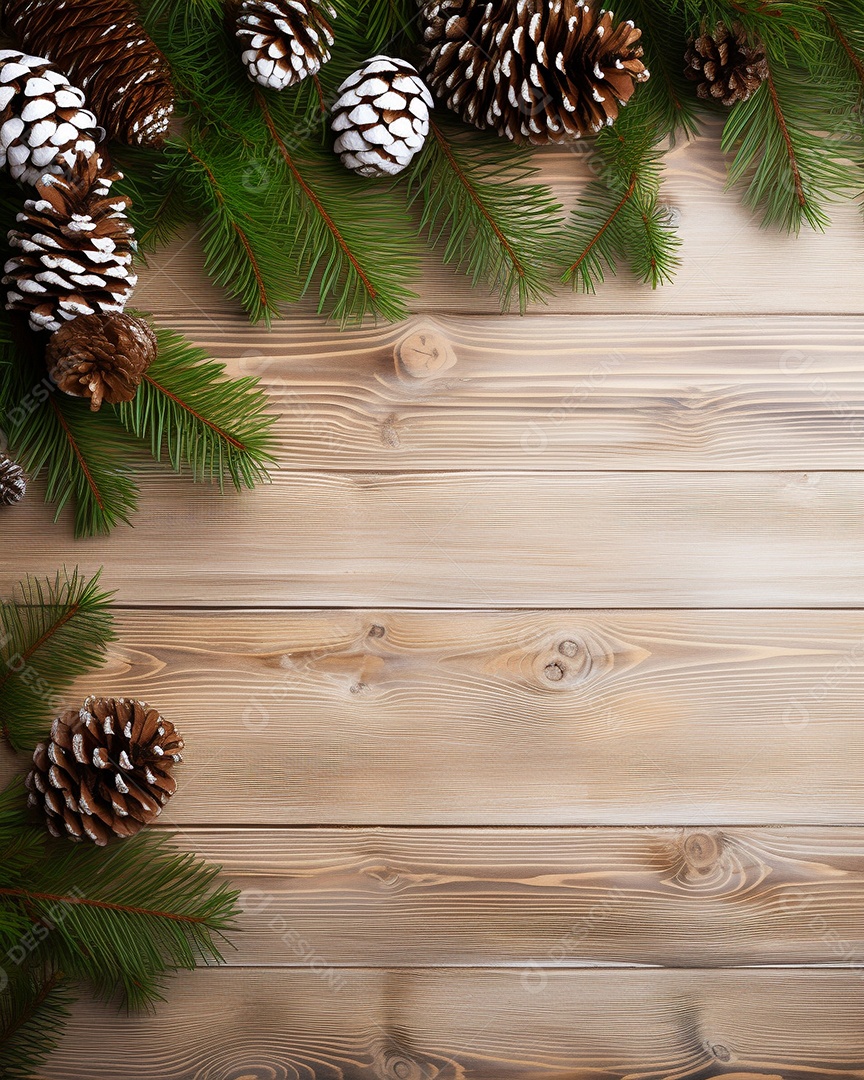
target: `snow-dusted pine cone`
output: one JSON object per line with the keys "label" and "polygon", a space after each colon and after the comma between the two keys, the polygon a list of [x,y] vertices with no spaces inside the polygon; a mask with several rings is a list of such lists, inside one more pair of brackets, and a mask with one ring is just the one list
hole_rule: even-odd
{"label": "snow-dusted pine cone", "polygon": [[149,145],[159,141],[165,133],[174,108],[174,93],[167,61],[145,31],[134,5],[130,0],[6,0],[3,6],[5,28],[24,48],[45,56],[67,73],[86,94],[89,103],[110,137],[131,145]]}
{"label": "snow-dusted pine cone", "polygon": [[336,15],[328,0],[242,0],[236,19],[236,35],[242,49],[242,59],[250,79],[263,86],[278,90],[295,85],[310,75],[315,75],[329,59],[334,37],[329,21]]}
{"label": "snow-dusted pine cone", "polygon": [[120,174],[106,171],[104,162],[96,154],[88,160],[79,159],[72,179],[46,175],[36,186],[37,198],[26,201],[24,211],[17,216],[18,228],[9,232],[9,244],[20,251],[6,262],[3,283],[8,287],[7,308],[28,311],[32,329],[55,331],[65,322],[85,314],[121,312],[138,279],[131,265],[136,247],[132,228],[125,214],[130,200],[112,193],[111,186]]}
{"label": "snow-dusted pine cone", "polygon": [[155,819],[177,787],[172,772],[174,764],[181,761],[183,742],[170,722],[163,719],[158,712],[140,701],[90,697],[80,710],[70,709],[54,721],[49,742],[37,744],[33,757],[33,766],[26,779],[30,805],[44,811],[49,832],[79,841],[88,838],[103,847],[112,835],[127,838]]}
{"label": "snow-dusted pine cone", "polygon": [[33,185],[46,173],[67,173],[74,167],[78,155],[92,156],[105,136],[94,114],[85,107],[85,97],[81,90],[69,84],[65,76],[52,68],[48,61],[14,50],[0,50],[0,166],[7,166],[13,178]]}
{"label": "snow-dusted pine cone", "polygon": [[615,121],[620,107],[630,99],[636,84],[650,77],[642,62],[641,31],[630,21],[614,23],[612,12],[602,9],[596,0],[505,0],[494,4],[469,0],[429,0],[423,10],[425,60],[422,69],[432,91],[463,119],[481,128],[491,128],[514,140],[542,144],[594,134]]}
{"label": "snow-dusted pine cone", "polygon": [[0,506],[10,506],[20,501],[26,493],[26,480],[24,472],[20,465],[8,458],[0,454]]}
{"label": "snow-dusted pine cone", "polygon": [[369,60],[342,83],[332,110],[331,128],[337,136],[334,147],[346,167],[364,176],[388,176],[397,174],[406,168],[416,153],[422,148],[429,131],[429,111],[433,105],[431,94],[414,67],[405,61],[378,55]]}
{"label": "snow-dusted pine cone", "polygon": [[46,362],[49,374],[60,389],[68,394],[89,399],[91,411],[98,411],[103,401],[113,405],[132,400],[145,372],[157,355],[157,338],[148,323],[127,313],[82,315],[65,324],[50,338],[46,350]]}
{"label": "snow-dusted pine cone", "polygon": [[764,44],[756,39],[752,39],[740,22],[733,23],[731,29],[721,22],[710,33],[705,31],[690,41],[685,56],[685,76],[697,84],[696,91],[700,98],[719,101],[728,108],[740,101],[746,101],[768,76],[768,64]]}

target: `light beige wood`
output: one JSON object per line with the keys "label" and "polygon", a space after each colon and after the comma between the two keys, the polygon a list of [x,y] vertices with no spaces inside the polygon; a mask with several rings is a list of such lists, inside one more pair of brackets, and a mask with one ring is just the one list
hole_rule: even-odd
{"label": "light beige wood", "polygon": [[575,824],[864,823],[861,763],[864,756],[864,615],[859,612],[668,612],[430,613],[375,610],[324,612],[121,612],[118,641],[104,670],[79,682],[69,700],[82,700],[89,692],[140,697],[156,705],[182,729],[188,745],[178,792],[165,813],[176,824]]}
{"label": "light beige wood", "polygon": [[[87,571],[106,564],[106,581],[126,603],[212,605],[482,607],[694,607],[855,606],[864,603],[864,558],[861,547],[864,474],[851,472],[800,473],[514,473],[340,474],[284,471],[269,487],[221,501],[209,490],[147,474],[142,511],[134,529],[76,545],[73,555]],[[4,527],[15,537],[0,565],[0,593],[28,573],[53,573],[69,556],[68,530],[51,527],[49,512],[32,499],[4,515]]]}
{"label": "light beige wood", "polygon": [[242,315],[213,320],[192,312],[166,321],[227,363],[231,375],[259,375],[279,416],[278,458],[285,466],[318,470],[495,469],[770,469],[859,468],[864,466],[864,319],[844,318],[565,317],[493,318],[419,317],[405,324],[341,331],[317,319],[296,318],[275,325],[271,334],[251,330]]}
{"label": "light beige wood", "polygon": [[310,949],[335,966],[406,966],[535,964],[539,967],[614,964],[721,967],[734,965],[856,962],[864,952],[864,828],[732,829],[264,829],[202,829],[183,835],[183,845],[222,865],[241,894],[244,917],[228,964],[303,967]]}
{"label": "light beige wood", "polygon": [[[531,310],[574,313],[601,312],[756,314],[775,313],[864,313],[864,231],[858,207],[850,200],[832,208],[833,226],[824,234],[804,228],[797,238],[759,226],[759,219],[743,206],[737,191],[724,191],[725,165],[718,145],[719,127],[710,123],[703,138],[676,147],[667,154],[663,199],[679,220],[683,262],[674,284],[656,290],[636,283],[626,270],[600,287],[596,296],[588,296],[560,287],[546,305],[537,305]],[[201,311],[215,318],[239,309],[205,280],[199,245],[189,233],[166,250],[153,256],[135,296],[137,306],[157,312]],[[418,294],[411,310],[427,312],[498,313],[498,299],[484,288],[471,289],[466,278],[441,265],[437,254],[426,258],[422,277],[412,285]],[[540,180],[549,184],[568,211],[591,177],[585,147],[576,152],[561,147],[542,150],[536,154]],[[290,310],[310,314],[314,311],[311,299]]]}
{"label": "light beige wood", "polygon": [[80,1006],[45,1077],[62,1080],[146,1080],[503,1080],[618,1080],[622,1078],[725,1077],[729,1080],[854,1080],[864,1077],[864,1029],[861,1024],[861,978],[857,971],[631,971],[442,970],[364,971],[331,969],[312,952],[309,971],[213,969],[179,977],[172,985],[171,1000],[150,1017],[127,1017],[110,1007]]}

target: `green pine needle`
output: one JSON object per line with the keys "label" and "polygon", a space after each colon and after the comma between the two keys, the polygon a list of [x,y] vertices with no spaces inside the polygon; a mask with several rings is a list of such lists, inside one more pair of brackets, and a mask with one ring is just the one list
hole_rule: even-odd
{"label": "green pine needle", "polygon": [[560,226],[560,206],[546,186],[526,182],[537,173],[529,164],[529,153],[493,136],[484,136],[449,123],[433,121],[429,139],[409,175],[407,189],[409,205],[420,204],[420,225],[432,245],[443,242],[443,260],[468,276],[474,286],[481,280],[498,293],[502,310],[508,310],[515,299],[521,312],[530,303],[544,300],[551,289],[554,276],[551,272],[555,232]]}
{"label": "green pine needle", "polygon": [[236,488],[252,487],[268,478],[266,464],[272,461],[272,426],[277,418],[266,412],[267,401],[255,378],[224,379],[224,365],[209,359],[204,351],[193,346],[181,336],[167,329],[155,327],[159,348],[158,358],[148,370],[134,399],[117,407],[117,416],[127,430],[147,442],[156,461],[166,458],[173,470],[179,473],[189,467],[193,481],[216,483],[222,491],[227,480]]}
{"label": "green pine needle", "polygon": [[99,573],[88,579],[75,570],[58,572],[54,580],[30,578],[21,583],[12,599],[0,603],[0,729],[15,751],[28,749],[45,734],[69,687],[82,674],[99,666],[103,659],[108,643],[114,639],[110,606],[111,595],[100,588]]}
{"label": "green pine needle", "polygon": [[74,998],[60,973],[43,970],[18,970],[14,969],[0,980],[0,1077],[4,1080],[32,1080],[58,1045]]}

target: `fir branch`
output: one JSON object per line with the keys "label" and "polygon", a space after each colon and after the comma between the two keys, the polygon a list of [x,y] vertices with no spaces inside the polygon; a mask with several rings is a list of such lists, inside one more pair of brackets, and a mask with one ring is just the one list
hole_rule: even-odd
{"label": "fir branch", "polygon": [[818,6],[827,23],[830,31],[849,63],[859,84],[864,88],[864,26],[862,26],[862,11],[856,0],[828,0]]}
{"label": "fir branch", "polygon": [[167,329],[155,327],[159,348],[158,358],[150,367],[134,399],[117,407],[117,415],[127,430],[147,442],[156,461],[165,457],[176,473],[189,466],[193,481],[217,483],[222,490],[227,479],[238,489],[245,486],[250,488],[267,479],[266,465],[273,461],[271,429],[276,417],[266,412],[266,399],[254,378],[225,380],[224,366],[208,358],[204,351],[193,346],[181,336]]}
{"label": "fir branch", "polygon": [[421,204],[420,225],[432,245],[444,241],[443,260],[469,276],[474,285],[481,279],[498,292],[502,309],[508,309],[515,298],[521,311],[528,303],[542,300],[551,288],[551,274],[553,237],[560,224],[560,206],[545,185],[523,183],[537,172],[528,163],[528,152],[499,140],[433,121],[429,137],[408,178],[407,192],[409,205]]}
{"label": "fir branch", "polygon": [[73,1000],[60,971],[13,971],[8,978],[8,983],[0,992],[0,1075],[5,1080],[31,1080],[58,1044]]}
{"label": "fir branch", "polygon": [[111,594],[101,590],[98,573],[88,580],[75,569],[72,573],[58,572],[54,580],[30,578],[21,583],[12,599],[0,603],[0,730],[15,750],[23,750],[33,745],[47,730],[58,702],[76,678],[102,663],[108,643],[114,639],[110,606]]}
{"label": "fir branch", "polygon": [[133,225],[141,257],[169,243],[195,219],[186,197],[182,171],[171,167],[161,150],[118,146],[112,148],[112,161],[123,172],[123,179],[116,183],[116,190],[132,199],[127,214]]}

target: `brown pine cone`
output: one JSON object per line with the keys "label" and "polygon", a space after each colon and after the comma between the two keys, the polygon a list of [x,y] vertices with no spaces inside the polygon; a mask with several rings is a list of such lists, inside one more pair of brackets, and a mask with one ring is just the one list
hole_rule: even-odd
{"label": "brown pine cone", "polygon": [[0,456],[0,506],[10,506],[20,501],[26,493],[26,480],[24,472],[20,465],[8,458]]}
{"label": "brown pine cone", "polygon": [[174,763],[182,761],[183,742],[171,724],[141,701],[89,697],[80,710],[69,710],[54,721],[49,743],[40,743],[34,751],[32,768],[25,780],[31,806],[43,809],[49,831],[56,837],[67,835],[74,840],[90,839],[102,847],[111,836],[130,837],[157,817],[177,786],[172,774]]}
{"label": "brown pine cone", "polygon": [[242,0],[236,18],[236,36],[242,48],[242,59],[250,79],[263,86],[278,90],[295,85],[310,75],[315,75],[329,59],[334,37],[328,20],[334,18],[335,12],[327,0]]}
{"label": "brown pine cone", "polygon": [[25,202],[24,212],[18,215],[18,228],[9,231],[9,244],[20,251],[6,262],[3,284],[9,285],[6,308],[28,311],[32,329],[58,330],[63,323],[85,314],[121,312],[138,279],[131,265],[136,246],[132,228],[124,214],[130,200],[111,193],[111,186],[121,175],[107,171],[103,160],[96,155],[85,162],[80,156],[72,179],[46,175],[36,186],[38,198]]}
{"label": "brown pine cone", "polygon": [[47,173],[68,174],[75,166],[79,153],[90,158],[106,136],[93,113],[85,107],[84,94],[45,60],[13,50],[0,50],[0,166],[7,166],[13,178],[34,185]]}
{"label": "brown pine cone", "polygon": [[85,93],[89,103],[110,137],[131,145],[151,145],[159,141],[167,129],[173,110],[175,97],[167,61],[145,31],[133,3],[126,0],[8,0],[4,6],[4,22],[8,33],[26,48],[48,58],[69,75]]}
{"label": "brown pine cone", "polygon": [[750,40],[744,27],[738,21],[732,24],[731,31],[721,21],[710,35],[704,29],[701,35],[692,39],[685,54],[685,77],[697,83],[696,92],[700,98],[718,100],[728,108],[740,101],[746,101],[768,76],[768,65],[764,46],[759,40]]}
{"label": "brown pine cone", "polygon": [[89,398],[91,411],[98,411],[103,401],[113,405],[132,400],[145,372],[157,355],[157,338],[150,325],[143,320],[124,313],[82,315],[64,324],[50,339],[45,352],[49,375],[61,390],[70,395]]}
{"label": "brown pine cone", "polygon": [[641,31],[630,21],[613,23],[613,13],[579,0],[503,0],[498,4],[459,0],[430,0],[423,9],[425,61],[422,69],[432,91],[465,121],[482,128],[491,128],[515,141],[537,143],[557,142],[593,134],[613,123],[638,84],[650,77],[642,62]]}

